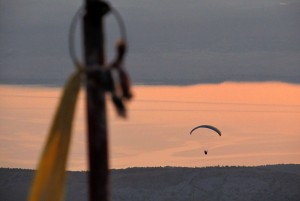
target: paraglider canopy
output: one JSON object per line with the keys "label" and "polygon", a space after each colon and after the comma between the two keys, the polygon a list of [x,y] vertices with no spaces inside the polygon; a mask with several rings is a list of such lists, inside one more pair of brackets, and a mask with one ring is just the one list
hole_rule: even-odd
{"label": "paraglider canopy", "polygon": [[196,130],[200,128],[206,128],[210,129],[214,131],[220,136],[221,136],[221,131],[215,127],[210,125],[199,125],[201,126],[197,126],[190,131],[190,135],[191,134]]}
{"label": "paraglider canopy", "polygon": [[[201,136],[199,137],[204,136],[202,143],[201,142],[203,149],[204,147],[204,154],[207,155],[208,153],[208,148],[211,147],[214,142],[208,142],[211,141],[207,139],[216,137],[216,135],[209,134],[211,135],[199,135]],[[190,131],[190,135],[196,130],[202,128],[206,128],[213,131],[220,136],[221,136],[221,131],[217,128],[213,126],[209,125],[200,125],[195,127]]]}

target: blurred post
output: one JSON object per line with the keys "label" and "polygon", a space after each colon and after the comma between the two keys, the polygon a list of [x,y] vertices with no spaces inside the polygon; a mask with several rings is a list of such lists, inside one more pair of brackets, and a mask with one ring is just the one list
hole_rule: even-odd
{"label": "blurred post", "polygon": [[[107,126],[106,111],[105,92],[104,87],[94,80],[91,73],[87,73],[86,82],[87,108],[87,118],[88,140],[89,171],[89,201],[109,201],[109,173],[108,168],[109,163],[108,158],[108,139]],[[88,69],[104,68],[105,59],[104,44],[103,22],[103,18],[106,13],[109,12],[109,8],[107,4],[100,0],[85,0],[85,14],[83,20],[83,34],[84,56],[85,64]]]}

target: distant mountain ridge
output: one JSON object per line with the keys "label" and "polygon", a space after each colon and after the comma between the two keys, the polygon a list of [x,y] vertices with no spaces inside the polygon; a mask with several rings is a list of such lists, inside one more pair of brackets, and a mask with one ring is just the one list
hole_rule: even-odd
{"label": "distant mountain ridge", "polygon": [[[138,167],[123,169],[115,169],[111,170],[112,201],[119,201],[123,200],[134,201],[144,201],[151,200],[155,201],[170,200],[178,201],[189,200],[230,201],[255,201],[259,200],[264,201],[300,201],[300,164],[289,164],[287,165],[273,165],[250,167],[240,167],[234,166],[197,168],[175,167]],[[27,194],[34,174],[34,170],[0,168],[0,196],[1,200],[12,201],[26,200]],[[87,200],[87,180],[85,171],[77,172],[70,171],[68,176],[66,198],[67,201],[82,201]]]}

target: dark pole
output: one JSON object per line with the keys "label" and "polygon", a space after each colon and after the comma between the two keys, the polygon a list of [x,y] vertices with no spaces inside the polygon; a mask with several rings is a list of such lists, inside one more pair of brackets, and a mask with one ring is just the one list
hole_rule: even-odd
{"label": "dark pole", "polygon": [[[107,131],[106,108],[105,93],[104,86],[95,81],[91,73],[87,73],[86,82],[87,110],[88,147],[89,165],[89,201],[105,201],[109,200],[109,186],[108,137]],[[98,0],[85,0],[85,14],[83,20],[83,38],[85,66],[89,69],[103,69],[105,62],[104,42],[103,21],[103,17],[109,10],[109,8],[105,2]]]}

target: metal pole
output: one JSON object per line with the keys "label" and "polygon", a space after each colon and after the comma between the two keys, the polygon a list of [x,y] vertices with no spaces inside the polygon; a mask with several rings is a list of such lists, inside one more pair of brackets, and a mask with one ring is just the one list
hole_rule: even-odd
{"label": "metal pole", "polygon": [[[89,73],[87,73],[86,82],[87,108],[87,118],[88,140],[89,171],[89,201],[109,201],[109,182],[108,141],[105,93],[104,86],[99,85]],[[104,68],[105,59],[104,44],[103,19],[104,15],[110,10],[107,4],[100,0],[85,0],[85,10],[86,12],[83,19],[83,34],[84,56],[86,67],[89,69],[99,68],[98,69]]]}

